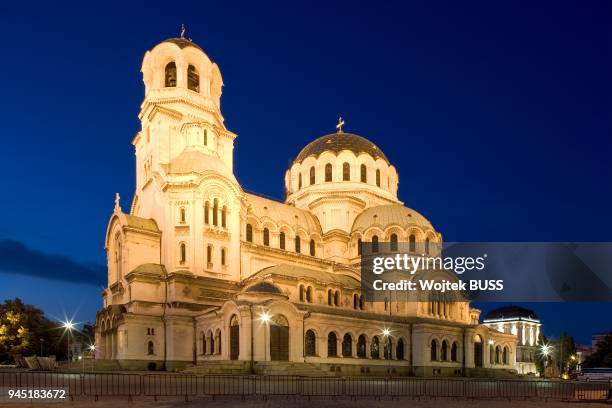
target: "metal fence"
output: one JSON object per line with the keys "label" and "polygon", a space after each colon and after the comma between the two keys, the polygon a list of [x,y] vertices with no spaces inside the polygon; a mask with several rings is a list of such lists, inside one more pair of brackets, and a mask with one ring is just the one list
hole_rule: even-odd
{"label": "metal fence", "polygon": [[314,377],[280,376],[216,375],[199,376],[184,374],[157,373],[153,374],[93,373],[79,374],[75,373],[20,371],[0,371],[0,387],[25,389],[60,388],[67,390],[69,396],[89,396],[97,398],[107,396],[161,396],[191,397],[218,396],[271,396],[377,398],[390,397],[427,398],[520,399],[582,400],[603,400],[612,399],[612,382],[588,382],[545,380],[516,380],[494,379],[398,377],[388,378],[364,377]]}

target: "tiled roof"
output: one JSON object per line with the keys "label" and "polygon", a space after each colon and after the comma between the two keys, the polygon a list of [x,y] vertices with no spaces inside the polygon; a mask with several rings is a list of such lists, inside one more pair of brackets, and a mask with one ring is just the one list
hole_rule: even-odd
{"label": "tiled roof", "polygon": [[382,151],[373,143],[367,139],[354,134],[341,132],[343,133],[334,133],[320,137],[303,148],[294,162],[300,163],[308,157],[312,156],[316,158],[326,151],[332,152],[336,154],[344,150],[348,150],[353,152],[357,155],[361,153],[367,153],[375,159],[380,158],[389,163],[389,161]]}

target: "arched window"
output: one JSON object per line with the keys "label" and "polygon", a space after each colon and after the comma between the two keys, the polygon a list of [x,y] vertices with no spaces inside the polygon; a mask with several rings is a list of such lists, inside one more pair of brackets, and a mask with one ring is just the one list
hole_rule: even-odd
{"label": "arched window", "polygon": [[372,339],[370,354],[373,359],[379,359],[380,357],[380,349],[379,340],[377,336],[374,336]]}
{"label": "arched window", "polygon": [[343,181],[350,181],[350,166],[348,162],[344,162],[346,163],[343,163]]}
{"label": "arched window", "polygon": [[489,349],[490,353],[490,364],[494,364],[495,360],[495,350],[493,346],[494,345],[490,345]]}
{"label": "arched window", "polygon": [[247,242],[253,242],[253,229],[251,224],[247,224],[246,227],[246,238]]}
{"label": "arched window", "polygon": [[354,309],[358,309],[359,305],[359,298],[357,294],[354,294],[353,297],[353,307]]}
{"label": "arched window", "polygon": [[503,350],[503,352],[502,361],[504,365],[508,365],[509,363],[509,351],[508,347],[504,347]]}
{"label": "arched window", "polygon": [[358,256],[361,256],[362,252],[362,241],[360,237],[357,242],[357,250]]}
{"label": "arched window", "polygon": [[394,233],[395,234],[391,234],[390,241],[390,247],[391,251],[397,252],[398,250],[398,238],[396,234]]}
{"label": "arched window", "polygon": [[309,180],[310,185],[314,185],[315,183],[315,168],[313,165],[310,169]]}
{"label": "arched window", "polygon": [[208,201],[205,203],[204,210],[204,220],[205,224],[209,224],[209,219],[210,205]]}
{"label": "arched window", "polygon": [[381,184],[381,176],[380,171],[378,168],[376,171],[376,184],[379,188]]}
{"label": "arched window", "polygon": [[116,237],[115,258],[115,262],[116,274],[117,280],[120,280],[122,275],[122,245],[118,233]]}
{"label": "arched window", "polygon": [[446,341],[447,340],[443,340],[441,344],[441,360],[443,361],[447,361],[448,359],[448,345]]}
{"label": "arched window", "polygon": [[166,65],[165,70],[165,87],[176,87],[177,83],[177,73],[176,66],[175,62],[170,62]]}
{"label": "arched window", "polygon": [[298,176],[298,189],[301,189],[302,187],[302,176],[301,172]]}
{"label": "arched window", "polygon": [[226,250],[227,249],[223,248],[221,250],[221,265],[224,266],[226,265]]}
{"label": "arched window", "polygon": [[310,329],[306,331],[305,336],[305,355],[308,356],[315,356],[316,354],[316,336],[314,332],[314,331]]}
{"label": "arched window", "polygon": [[215,340],[213,335],[211,331],[209,330],[208,334],[207,332],[207,337],[209,345],[209,349],[207,350],[207,354],[214,354],[215,352]]}
{"label": "arched window", "polygon": [[500,364],[501,362],[501,350],[500,346],[496,346],[495,353],[495,362],[496,364]]}
{"label": "arched window", "polygon": [[350,334],[346,333],[343,338],[342,345],[342,356],[345,357],[351,357],[352,355],[352,338]]}
{"label": "arched window", "polygon": [[331,306],[333,305],[333,293],[331,289],[329,289],[328,292],[328,305]]}
{"label": "arched window", "polygon": [[453,342],[451,348],[451,361],[456,362],[457,360],[457,343],[455,342]]}
{"label": "arched window", "polygon": [[312,294],[312,290],[313,290],[311,286],[309,286],[306,290],[306,301],[310,303],[312,303],[313,299]]}
{"label": "arched window", "polygon": [[410,235],[409,238],[409,251],[412,252],[416,252],[416,240],[415,235]]}
{"label": "arched window", "polygon": [[301,240],[300,236],[296,235],[295,240],[295,252],[297,253],[301,253]]}
{"label": "arched window", "polygon": [[221,354],[222,351],[221,346],[222,346],[221,339],[221,332],[218,328],[215,334],[215,344],[217,348],[215,355],[216,354]]}
{"label": "arched window", "polygon": [[328,336],[327,353],[328,357],[333,357],[337,356],[337,337],[335,333],[334,332],[330,332]]}
{"label": "arched window", "polygon": [[213,208],[213,212],[212,217],[213,221],[213,225],[216,226],[218,225],[218,199],[216,198],[214,199]]}
{"label": "arched window", "polygon": [[305,289],[303,285],[299,285],[299,296],[300,302],[304,302],[305,298]]}
{"label": "arched window", "polygon": [[404,343],[403,339],[399,338],[397,343],[396,350],[396,356],[397,360],[404,360]]}
{"label": "arched window", "polygon": [[186,245],[183,243],[181,243],[180,246],[180,262],[181,264],[186,262]]}
{"label": "arched window", "polygon": [[360,178],[361,182],[366,183],[367,183],[367,168],[365,164],[361,164],[360,169]]}
{"label": "arched window", "polygon": [[147,346],[148,355],[154,355],[154,342],[152,341],[148,341]]}
{"label": "arched window", "polygon": [[366,356],[366,342],[365,335],[361,334],[358,338],[357,345],[357,357],[360,358],[365,358]]}
{"label": "arched window", "polygon": [[339,306],[340,304],[340,293],[337,289],[334,293],[334,306]]}
{"label": "arched window", "polygon": [[203,132],[203,143],[206,147],[208,144],[208,129],[204,129]]}
{"label": "arched window", "polygon": [[331,182],[332,180],[332,165],[329,163],[325,165],[325,182]]}
{"label": "arched window", "polygon": [[359,308],[360,310],[364,310],[364,300],[363,295],[360,295],[359,298]]}
{"label": "arched window", "polygon": [[199,79],[199,75],[195,66],[189,64],[187,72],[188,84],[188,89],[193,90],[191,91],[199,92],[200,90]]}
{"label": "arched window", "polygon": [[203,331],[200,333],[201,349],[201,353],[202,355],[206,354],[206,346],[207,348],[206,336]]}
{"label": "arched window", "polygon": [[431,348],[430,353],[430,357],[431,361],[435,361],[438,359],[437,356],[437,342],[434,338],[431,342],[430,346]]}
{"label": "arched window", "polygon": [[185,224],[186,222],[186,215],[185,208],[181,208],[180,211],[180,222],[181,224]]}
{"label": "arched window", "polygon": [[269,246],[269,230],[268,228],[264,228],[263,233],[263,243],[265,246]]}
{"label": "arched window", "polygon": [[227,226],[227,207],[225,206],[224,205],[221,214],[222,215],[221,220],[221,226],[224,228],[228,227]]}
{"label": "arched window", "polygon": [[428,237],[425,241],[425,254],[429,254],[430,250],[430,240]]}
{"label": "arched window", "polygon": [[309,245],[309,250],[310,256],[315,256],[316,250],[315,241],[312,239],[311,238]]}
{"label": "arched window", "polygon": [[375,234],[372,238],[372,251],[373,253],[377,253],[379,251],[379,247],[378,236],[376,235]]}
{"label": "arched window", "polygon": [[280,232],[279,239],[279,245],[280,249],[285,249],[285,234],[284,232]]}
{"label": "arched window", "polygon": [[213,249],[212,245],[207,245],[207,253],[206,251],[207,257],[207,264],[212,264],[212,249]]}

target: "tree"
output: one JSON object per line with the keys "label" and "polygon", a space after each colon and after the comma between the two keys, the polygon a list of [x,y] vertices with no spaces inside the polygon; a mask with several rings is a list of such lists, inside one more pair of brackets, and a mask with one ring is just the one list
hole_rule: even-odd
{"label": "tree", "polygon": [[556,344],[554,350],[554,360],[560,372],[561,373],[565,372],[569,365],[573,363],[570,356],[575,355],[576,351],[575,344],[573,337],[564,332],[561,332],[559,339]]}
{"label": "tree", "polygon": [[[551,355],[544,355],[542,352],[543,346],[549,345],[548,340],[541,332],[538,337],[538,340],[536,344],[536,354],[535,363],[537,371],[543,376],[545,370],[545,366],[549,366],[551,362]],[[546,365],[545,360],[548,360]]]}
{"label": "tree", "polygon": [[583,363],[583,367],[603,367],[612,368],[612,334],[608,334],[603,340],[597,343],[597,347],[595,351],[587,357]]}
{"label": "tree", "polygon": [[56,324],[44,316],[43,311],[31,305],[25,304],[18,298],[7,300],[0,305],[0,362],[17,362],[19,356],[39,354],[42,346],[44,355],[54,354],[60,356],[64,354],[61,347],[61,332]]}

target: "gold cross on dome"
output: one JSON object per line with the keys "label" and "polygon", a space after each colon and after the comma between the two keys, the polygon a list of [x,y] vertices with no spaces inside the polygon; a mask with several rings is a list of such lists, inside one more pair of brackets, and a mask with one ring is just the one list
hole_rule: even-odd
{"label": "gold cross on dome", "polygon": [[180,35],[181,38],[184,38],[184,35],[186,31],[186,28],[184,24],[181,24],[181,28]]}
{"label": "gold cross on dome", "polygon": [[345,122],[342,117],[339,117],[339,120],[337,126],[336,124],[337,132],[338,133],[343,133],[342,127],[345,123]]}

